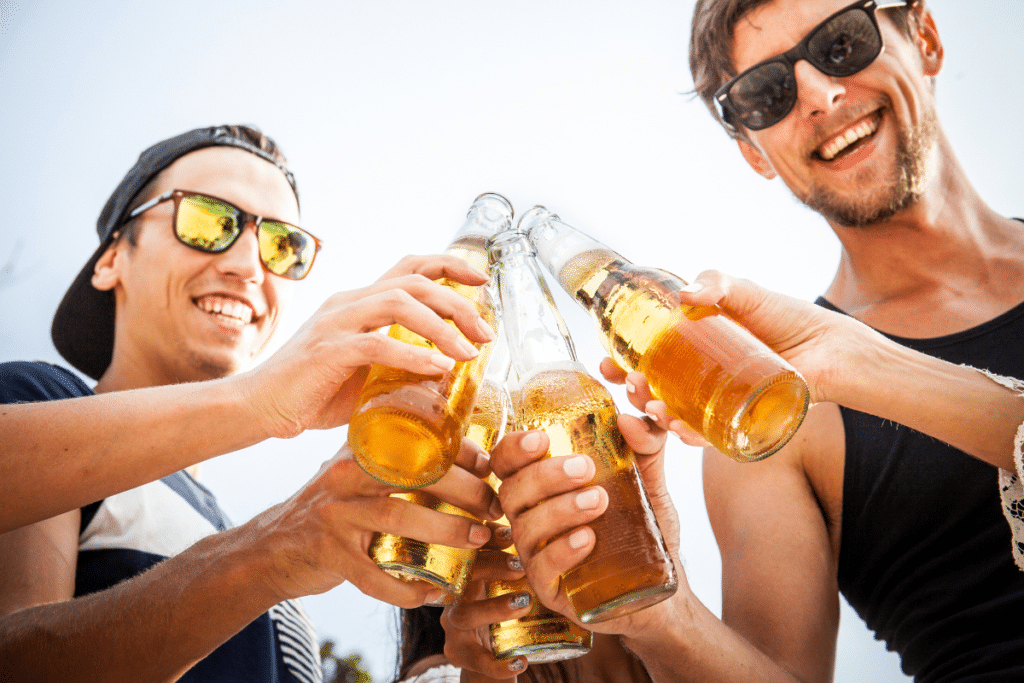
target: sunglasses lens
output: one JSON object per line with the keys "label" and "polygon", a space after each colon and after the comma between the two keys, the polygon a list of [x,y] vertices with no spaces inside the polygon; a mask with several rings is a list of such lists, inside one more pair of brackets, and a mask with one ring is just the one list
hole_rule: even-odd
{"label": "sunglasses lens", "polygon": [[196,195],[183,196],[179,203],[175,228],[178,237],[188,245],[207,252],[219,252],[229,247],[239,232],[239,225],[237,209],[217,199]]}
{"label": "sunglasses lens", "polygon": [[316,243],[312,236],[288,224],[271,221],[263,221],[259,229],[259,248],[261,259],[270,272],[291,279],[302,279],[309,271],[317,250]]}
{"label": "sunglasses lens", "polygon": [[729,88],[728,96],[733,108],[744,126],[752,130],[759,130],[775,124],[787,115],[796,101],[796,87],[791,69],[784,62],[768,62],[746,73]]}
{"label": "sunglasses lens", "polygon": [[867,67],[880,53],[882,45],[881,37],[871,17],[866,11],[859,9],[851,9],[836,16],[820,27],[808,40],[807,48],[813,63],[822,72],[835,77],[849,76]]}

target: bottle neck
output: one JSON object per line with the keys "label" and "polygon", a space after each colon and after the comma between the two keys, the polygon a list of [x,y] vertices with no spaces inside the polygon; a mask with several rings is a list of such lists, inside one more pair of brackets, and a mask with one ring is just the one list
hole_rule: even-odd
{"label": "bottle neck", "polygon": [[466,219],[453,238],[444,253],[462,258],[485,273],[489,271],[488,259],[486,246],[487,240],[496,234],[510,228],[512,217],[512,208],[507,199],[495,193],[486,193],[478,196],[468,211]]}
{"label": "bottle neck", "polygon": [[553,300],[539,268],[524,237],[520,237],[522,249],[514,252],[504,251],[492,266],[495,270],[501,303],[502,318],[514,374],[522,379],[538,367],[559,364],[576,364],[576,355],[569,332]]}

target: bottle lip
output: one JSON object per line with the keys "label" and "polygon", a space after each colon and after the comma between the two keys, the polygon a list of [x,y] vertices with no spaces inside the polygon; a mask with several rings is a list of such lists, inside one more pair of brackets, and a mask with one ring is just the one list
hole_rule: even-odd
{"label": "bottle lip", "polygon": [[489,263],[493,265],[502,259],[511,255],[521,254],[527,256],[534,256],[536,253],[535,249],[528,239],[527,234],[517,229],[510,228],[497,233],[489,238],[486,243]]}
{"label": "bottle lip", "polygon": [[483,192],[476,197],[471,205],[471,209],[479,204],[484,199],[490,200],[492,199],[497,201],[504,205],[509,215],[511,224],[511,218],[514,214],[514,210],[510,201],[504,196],[496,192]]}
{"label": "bottle lip", "polygon": [[528,235],[534,226],[542,221],[555,220],[559,220],[559,216],[545,207],[539,204],[534,206],[522,215],[519,219],[516,226],[516,230]]}

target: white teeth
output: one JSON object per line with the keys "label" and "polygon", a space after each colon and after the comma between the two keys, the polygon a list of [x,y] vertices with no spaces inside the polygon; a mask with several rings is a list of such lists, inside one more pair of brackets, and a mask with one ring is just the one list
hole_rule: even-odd
{"label": "white teeth", "polygon": [[203,298],[197,302],[201,309],[208,313],[212,313],[241,321],[243,323],[250,323],[253,318],[254,312],[248,305],[235,301],[220,299]]}
{"label": "white teeth", "polygon": [[819,153],[820,157],[825,161],[829,161],[836,157],[840,152],[855,142],[872,134],[878,129],[878,122],[877,118],[873,117],[863,121],[841,133],[820,148]]}

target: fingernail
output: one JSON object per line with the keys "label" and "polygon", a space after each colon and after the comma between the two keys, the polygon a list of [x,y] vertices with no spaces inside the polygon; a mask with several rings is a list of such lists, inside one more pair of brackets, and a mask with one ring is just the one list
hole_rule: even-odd
{"label": "fingernail", "polygon": [[489,508],[490,515],[495,519],[500,519],[503,515],[503,511],[501,507],[500,501],[496,496],[491,504]]}
{"label": "fingernail", "polygon": [[425,604],[434,605],[441,604],[442,600],[442,591],[439,589],[433,589],[427,593],[425,597]]}
{"label": "fingernail", "polygon": [[511,528],[507,526],[499,526],[495,528],[494,532],[498,537],[500,539],[504,541],[511,541],[513,537],[512,534]]}
{"label": "fingernail", "polygon": [[525,670],[526,666],[525,662],[521,659],[517,659],[509,663],[508,667],[509,671],[514,672],[520,672]]}
{"label": "fingernail", "polygon": [[447,372],[454,368],[455,364],[455,360],[439,352],[433,352],[430,356],[429,360],[432,365],[441,370]]}
{"label": "fingernail", "polygon": [[577,494],[575,500],[577,507],[583,510],[589,510],[594,509],[598,506],[600,499],[600,495],[598,489],[590,489]]}
{"label": "fingernail", "polygon": [[700,291],[704,286],[698,282],[694,282],[682,287],[680,291],[691,293],[695,293]]}
{"label": "fingernail", "polygon": [[507,562],[509,569],[516,571],[524,571],[524,567],[520,558],[516,555],[509,555]]}
{"label": "fingernail", "polygon": [[587,545],[589,541],[589,537],[588,532],[584,529],[579,529],[571,534],[568,539],[570,547],[574,549],[579,549]]}
{"label": "fingernail", "polygon": [[652,412],[646,412],[646,414],[650,419],[656,423],[659,423],[660,421],[658,416]]}
{"label": "fingernail", "polygon": [[490,531],[486,526],[475,524],[471,526],[468,539],[471,544],[478,545],[482,545],[488,541],[490,537]]}
{"label": "fingernail", "polygon": [[489,341],[494,340],[496,336],[494,330],[487,322],[487,321],[481,318],[477,321],[477,326],[482,335]]}
{"label": "fingernail", "polygon": [[521,440],[521,446],[528,451],[534,451],[538,449],[540,444],[541,438],[539,432],[529,432],[523,436]]}
{"label": "fingernail", "polygon": [[529,593],[523,592],[517,594],[509,600],[509,605],[511,609],[521,609],[530,605],[530,597]]}
{"label": "fingernail", "polygon": [[563,470],[567,476],[574,478],[584,476],[587,470],[587,458],[581,455],[577,455],[565,459],[563,463]]}
{"label": "fingernail", "polygon": [[632,383],[627,380],[625,383],[625,386],[627,393],[633,394],[636,392],[636,388]]}
{"label": "fingernail", "polygon": [[466,339],[461,337],[457,340],[463,352],[471,358],[475,358],[479,353],[478,349],[470,342]]}
{"label": "fingernail", "polygon": [[480,474],[483,474],[489,472],[489,457],[484,451],[478,451],[474,463],[474,471]]}

